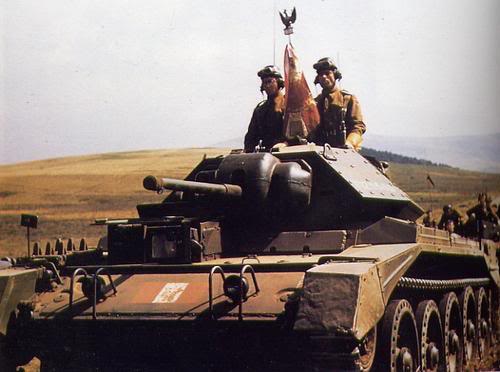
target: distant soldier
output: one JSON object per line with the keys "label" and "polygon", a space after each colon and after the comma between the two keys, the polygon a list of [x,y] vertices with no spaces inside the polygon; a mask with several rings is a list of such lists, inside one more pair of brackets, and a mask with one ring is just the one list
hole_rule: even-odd
{"label": "distant soldier", "polygon": [[486,199],[486,206],[488,213],[487,218],[490,222],[494,224],[498,224],[499,220],[498,213],[498,209],[499,208],[495,208],[495,205],[492,205],[492,198],[489,196],[487,196]]}
{"label": "distant soldier", "polygon": [[426,211],[426,212],[423,219],[423,225],[426,227],[430,227],[435,228],[436,226],[436,222],[433,217],[432,213],[432,209],[430,209]]}
{"label": "distant soldier", "polygon": [[359,150],[362,142],[362,136],[366,129],[361,110],[360,104],[355,96],[344,90],[340,90],[336,84],[336,81],[341,79],[342,75],[330,58],[323,58],[313,65],[317,73],[314,83],[320,84],[323,90],[321,94],[315,98],[320,116],[320,124],[308,139],[319,145],[326,143],[336,147],[345,146]]}
{"label": "distant soldier", "polygon": [[486,193],[478,193],[478,204],[471,208],[466,212],[470,219],[474,215],[475,219],[479,221],[490,222],[494,224],[498,224],[498,218],[497,214],[491,206],[492,200]]}
{"label": "distant soldier", "polygon": [[259,103],[254,110],[244,141],[244,148],[245,152],[254,152],[256,148],[259,144],[268,151],[272,148],[272,146],[283,141],[283,124],[284,102],[284,96],[282,90],[284,87],[284,81],[282,76],[277,67],[272,65],[267,65],[256,74],[261,78],[261,91],[266,93],[267,99]]}
{"label": "distant soldier", "polygon": [[449,221],[452,221],[454,229],[455,229],[460,226],[461,226],[461,220],[462,220],[460,215],[450,204],[443,206],[443,213],[440,220],[438,224],[438,228],[441,229],[447,229],[448,224],[449,226]]}
{"label": "distant soldier", "polygon": [[485,193],[480,193],[478,196],[478,204],[471,208],[466,212],[469,218],[466,224],[466,235],[473,237],[479,237],[491,239],[498,241],[500,234],[500,229],[498,226],[498,216],[491,204],[492,202],[491,198]]}

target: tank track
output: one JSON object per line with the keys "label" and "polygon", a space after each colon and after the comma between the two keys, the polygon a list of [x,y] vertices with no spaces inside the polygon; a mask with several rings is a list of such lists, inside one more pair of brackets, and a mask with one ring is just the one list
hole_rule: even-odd
{"label": "tank track", "polygon": [[487,286],[490,282],[490,278],[471,278],[463,279],[441,280],[419,279],[417,278],[403,277],[398,281],[397,287],[401,289],[424,290],[435,290],[439,291],[454,290],[467,287],[467,286],[476,287]]}

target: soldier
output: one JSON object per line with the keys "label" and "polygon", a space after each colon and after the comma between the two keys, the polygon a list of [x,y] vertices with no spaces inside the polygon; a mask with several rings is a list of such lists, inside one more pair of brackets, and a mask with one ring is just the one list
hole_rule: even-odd
{"label": "soldier", "polygon": [[261,92],[266,91],[267,99],[258,104],[253,113],[244,141],[244,148],[245,152],[254,152],[256,148],[259,144],[268,151],[276,144],[283,141],[283,126],[284,96],[282,90],[284,87],[284,81],[282,76],[277,67],[272,65],[267,65],[256,74],[262,79]]}
{"label": "soldier", "polygon": [[448,224],[449,226],[449,221],[453,221],[453,225],[454,229],[460,228],[461,226],[461,221],[462,219],[460,215],[450,204],[443,206],[443,213],[440,220],[438,224],[438,228],[441,229],[447,229]]}
{"label": "soldier", "polygon": [[498,217],[491,205],[492,201],[491,197],[490,197],[485,193],[479,193],[478,198],[478,204],[471,208],[466,212],[470,219],[473,214],[477,220],[486,222],[490,222],[494,224],[498,224]]}
{"label": "soldier", "polygon": [[435,228],[436,226],[436,222],[433,217],[432,213],[432,209],[430,209],[426,211],[426,212],[423,219],[423,225],[426,227],[431,227]]}
{"label": "soldier", "polygon": [[323,90],[321,94],[316,98],[317,105],[320,115],[320,124],[312,134],[309,139],[319,145],[326,143],[336,147],[345,146],[359,150],[362,142],[362,135],[366,129],[363,119],[359,102],[355,96],[344,90],[340,90],[336,84],[336,81],[341,79],[342,75],[330,58],[321,58],[313,67],[317,73],[314,83],[320,84]]}

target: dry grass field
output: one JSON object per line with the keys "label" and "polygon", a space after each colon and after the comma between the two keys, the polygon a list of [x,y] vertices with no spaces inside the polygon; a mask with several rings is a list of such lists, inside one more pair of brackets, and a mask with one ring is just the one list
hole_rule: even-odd
{"label": "dry grass field", "polygon": [[[115,218],[136,216],[135,207],[137,203],[160,201],[162,197],[142,189],[142,179],[149,174],[179,178],[183,178],[205,155],[212,156],[229,153],[227,149],[204,148],[204,149],[158,150],[104,154],[61,158],[0,166],[0,256],[18,256],[26,253],[26,230],[19,225],[21,212],[39,215],[39,227],[31,233],[32,242],[39,241],[43,248],[48,240],[53,243],[58,236],[64,239],[71,237],[75,240],[85,237],[90,245],[95,245],[100,236],[105,234],[104,227],[89,226],[97,218],[111,217]],[[408,193],[425,209],[431,207],[440,209],[444,203],[453,203],[463,212],[474,203],[476,192],[486,190],[495,196],[500,196],[500,175],[484,174],[443,167],[391,164],[389,173],[392,180]],[[426,179],[428,173],[437,186],[431,189]]]}
{"label": "dry grass field", "polygon": [[26,253],[26,229],[20,226],[20,213],[27,213],[39,215],[38,229],[31,231],[32,241],[40,241],[45,247],[45,242],[54,240],[59,237],[77,239],[86,238],[90,245],[95,245],[99,237],[105,233],[103,227],[90,226],[94,219],[108,217],[132,217],[137,215],[135,208],[137,203],[159,201],[162,197],[143,189],[142,181],[145,176],[151,174],[160,176],[183,177],[206,155],[215,156],[229,151],[218,149],[186,149],[182,150],[165,150],[118,153],[61,158],[0,166],[0,256],[17,256]]}

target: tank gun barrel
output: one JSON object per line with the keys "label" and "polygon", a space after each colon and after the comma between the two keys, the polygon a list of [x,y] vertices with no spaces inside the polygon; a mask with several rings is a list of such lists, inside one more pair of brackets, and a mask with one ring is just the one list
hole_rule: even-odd
{"label": "tank gun barrel", "polygon": [[144,178],[143,183],[144,188],[148,190],[155,191],[169,190],[178,191],[188,191],[203,194],[220,195],[238,198],[240,198],[242,194],[242,189],[240,186],[232,184],[221,184],[191,181],[181,180],[169,178],[159,178],[151,175]]}

